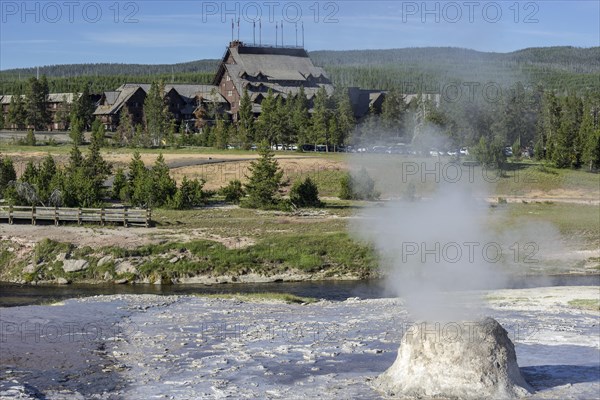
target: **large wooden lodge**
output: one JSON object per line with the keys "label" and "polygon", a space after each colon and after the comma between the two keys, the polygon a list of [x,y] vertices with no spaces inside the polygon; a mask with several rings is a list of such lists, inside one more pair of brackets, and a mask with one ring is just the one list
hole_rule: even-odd
{"label": "large wooden lodge", "polygon": [[[261,111],[261,104],[270,89],[276,97],[295,95],[303,88],[311,108],[318,91],[323,87],[329,96],[335,88],[323,68],[315,66],[304,48],[294,47],[280,47],[248,45],[237,40],[230,43],[219,65],[211,85],[197,85],[165,84],[164,97],[169,110],[178,123],[185,123],[188,128],[194,127],[200,110],[211,108],[222,113],[228,113],[233,121],[237,120],[241,100],[244,90],[248,90],[252,103],[253,112],[257,117]],[[122,110],[126,107],[131,115],[134,123],[141,123],[143,119],[143,107],[150,85],[146,84],[127,83],[114,90],[94,95],[93,100],[96,105],[95,116],[102,121],[108,131],[113,131],[117,128]],[[367,115],[370,109],[380,111],[385,95],[384,91],[349,88],[349,93],[355,116],[359,119]],[[72,103],[77,94],[61,93],[48,95],[48,106],[52,116],[66,103]],[[11,101],[11,95],[0,96],[1,111],[6,115]],[[60,123],[53,122],[48,126],[48,130],[64,130],[69,128]],[[4,126],[9,129],[17,128],[13,126]]]}

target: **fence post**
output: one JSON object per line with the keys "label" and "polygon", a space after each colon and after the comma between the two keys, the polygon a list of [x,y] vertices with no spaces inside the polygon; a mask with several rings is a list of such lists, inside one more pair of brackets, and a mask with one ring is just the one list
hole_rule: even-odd
{"label": "fence post", "polygon": [[105,224],[105,209],[103,208],[101,209],[100,220],[101,226],[104,226]]}
{"label": "fence post", "polygon": [[151,223],[151,209],[147,209],[146,212],[146,226],[147,228],[150,227]]}
{"label": "fence post", "polygon": [[82,209],[80,208],[78,208],[78,213],[77,217],[78,225],[81,225],[82,223]]}
{"label": "fence post", "polygon": [[32,225],[36,225],[36,207],[34,206],[32,206],[32,219],[31,221]]}
{"label": "fence post", "polygon": [[55,206],[54,213],[54,218],[55,226],[57,226],[59,225],[58,210],[58,206]]}
{"label": "fence post", "polygon": [[124,207],[123,212],[123,221],[124,227],[127,227],[128,226],[127,221],[127,207]]}
{"label": "fence post", "polygon": [[11,204],[9,207],[9,224],[13,225],[13,207]]}

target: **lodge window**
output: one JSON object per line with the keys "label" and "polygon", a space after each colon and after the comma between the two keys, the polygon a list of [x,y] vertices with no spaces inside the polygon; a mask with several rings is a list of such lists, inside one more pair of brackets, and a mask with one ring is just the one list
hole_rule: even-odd
{"label": "lodge window", "polygon": [[234,94],[233,93],[230,89],[227,93],[227,96],[230,97]]}
{"label": "lodge window", "polygon": [[231,78],[228,74],[226,77],[226,81],[230,81],[231,79]]}

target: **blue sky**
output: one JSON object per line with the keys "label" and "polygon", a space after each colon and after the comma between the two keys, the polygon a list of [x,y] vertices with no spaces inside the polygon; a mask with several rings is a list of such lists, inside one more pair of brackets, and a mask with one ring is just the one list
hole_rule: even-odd
{"label": "blue sky", "polygon": [[[240,40],[253,42],[252,21],[262,17],[262,43],[275,44],[276,22],[284,24],[284,45],[296,44],[295,22],[298,21],[299,41],[301,45],[301,22],[305,30],[305,47],[309,50],[375,49],[435,46],[454,46],[486,51],[506,52],[528,47],[567,45],[583,47],[600,46],[600,0],[545,1],[346,1],[161,1],[118,1],[114,0],[80,1],[14,1],[0,0],[0,69],[57,64],[97,62],[167,64],[209,58],[220,58],[231,37],[231,19],[240,18]],[[255,35],[258,42],[258,21]]]}

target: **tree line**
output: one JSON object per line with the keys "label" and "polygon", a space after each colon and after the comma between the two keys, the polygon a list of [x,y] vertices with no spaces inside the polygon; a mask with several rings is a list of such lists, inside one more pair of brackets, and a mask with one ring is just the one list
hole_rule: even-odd
{"label": "tree line", "polygon": [[73,145],[67,163],[63,166],[58,165],[50,153],[38,164],[28,162],[22,175],[18,179],[11,157],[0,157],[0,196],[10,204],[18,205],[57,207],[103,207],[108,200],[119,201],[135,207],[148,208],[165,207],[175,209],[185,209],[199,206],[205,203],[210,193],[203,190],[204,181],[184,179],[179,186],[171,176],[163,156],[159,155],[151,169],[145,166],[138,151],[134,153],[130,162],[127,175],[121,167],[115,173],[112,186],[107,185],[107,180],[112,173],[113,166],[101,157],[99,144],[93,140],[85,156],[77,145]]}
{"label": "tree line", "polygon": [[[283,96],[269,91],[261,103],[261,113],[256,119],[248,90],[243,90],[237,122],[233,122],[214,105],[199,110],[196,116],[200,134],[193,133],[177,122],[169,112],[162,82],[153,82],[145,99],[143,123],[135,125],[127,107],[123,108],[118,129],[110,143],[117,146],[150,147],[189,145],[212,146],[223,149],[231,145],[245,149],[263,141],[288,148],[308,144],[325,146],[327,151],[346,145],[366,145],[408,143],[424,151],[433,146],[440,146],[450,149],[465,146],[500,149],[512,147],[516,156],[523,154],[552,162],[555,166],[578,168],[584,165],[591,170],[599,168],[600,92],[592,90],[581,93],[572,91],[564,95],[540,85],[528,88],[519,82],[512,86],[494,87],[499,93],[492,98],[478,86],[456,85],[457,93],[443,91],[438,99],[425,95],[415,96],[408,102],[400,89],[389,90],[380,110],[372,109],[367,117],[357,125],[347,90],[338,87],[331,96],[322,87],[310,103],[302,87],[296,95]],[[103,124],[93,119],[93,109],[88,87],[84,86],[71,105],[65,101],[54,115],[55,122],[62,121],[70,126],[70,135],[75,144],[83,143],[83,132],[91,129],[92,135],[100,146],[107,145]],[[49,115],[46,105],[48,87],[46,79],[30,79],[25,98],[13,95],[7,117],[8,123],[41,129],[48,123]],[[486,163],[495,162],[503,156],[492,157],[487,150],[478,152]],[[427,133],[432,130],[444,140],[441,144],[433,142]]]}
{"label": "tree line", "polygon": [[519,82],[514,86],[502,88],[502,95],[492,99],[480,95],[470,96],[463,94],[462,98],[457,99],[442,95],[438,103],[426,96],[417,96],[407,103],[398,89],[388,92],[380,114],[370,114],[365,121],[353,130],[350,143],[361,145],[404,143],[412,144],[414,148],[424,151],[434,147],[442,147],[438,150],[452,150],[465,146],[473,147],[478,158],[485,164],[499,166],[506,157],[507,147],[513,152],[514,157],[531,157],[550,162],[559,168],[578,168],[585,166],[590,170],[600,169],[600,92],[588,91],[581,95],[572,92],[566,95],[560,95],[539,85],[534,88],[527,88]]}
{"label": "tree line", "polygon": [[[202,190],[205,181],[184,177],[179,186],[171,176],[163,155],[159,155],[151,168],[146,167],[138,150],[134,153],[126,171],[120,167],[114,175],[112,187],[105,183],[114,168],[101,157],[98,144],[93,140],[86,155],[82,155],[78,146],[73,144],[67,164],[58,166],[50,153],[38,164],[29,161],[22,175],[18,178],[11,158],[0,155],[0,197],[12,205],[55,207],[103,207],[107,201],[117,201],[136,207],[149,208],[188,209],[204,205],[216,192]],[[289,199],[282,198],[282,189],[286,184],[283,180],[283,173],[268,144],[263,141],[259,146],[259,158],[250,163],[248,181],[245,185],[235,179],[217,192],[227,201],[249,208],[289,210],[295,207],[320,207],[323,203],[319,200],[317,186],[309,177],[295,182],[291,189]]]}

